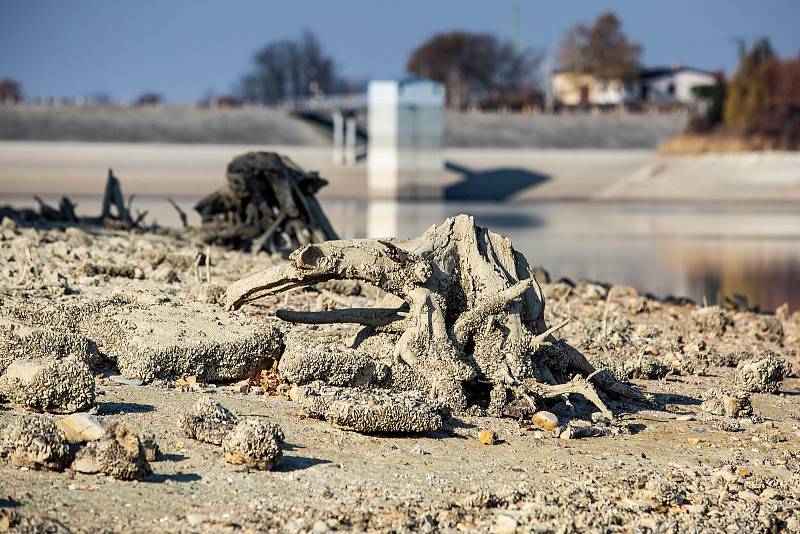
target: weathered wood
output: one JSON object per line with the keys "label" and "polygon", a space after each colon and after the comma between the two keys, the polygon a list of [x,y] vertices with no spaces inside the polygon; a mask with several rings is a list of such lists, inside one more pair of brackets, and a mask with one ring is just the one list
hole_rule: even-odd
{"label": "weathered wood", "polygon": [[[581,394],[607,414],[608,410],[589,381],[608,391],[623,395],[642,397],[636,389],[616,382],[608,373],[599,373],[578,351],[552,336],[564,323],[549,329],[544,320],[544,297],[525,258],[514,250],[509,238],[476,226],[471,216],[459,215],[411,240],[346,240],[307,245],[291,254],[289,263],[266,270],[232,284],[226,292],[225,303],[231,310],[264,296],[333,279],[350,279],[368,282],[404,301],[408,313],[388,313],[386,309],[376,309],[371,317],[364,309],[312,313],[280,311],[277,316],[290,321],[315,323],[352,322],[366,326],[355,339],[360,346],[373,346],[374,358],[381,360],[392,354],[391,366],[398,387],[420,390],[454,408],[463,409],[472,404],[484,404],[495,415],[520,396],[530,402],[568,393]],[[396,326],[400,337],[392,337],[386,326]],[[560,385],[555,376],[567,378]]]}
{"label": "weathered wood", "polygon": [[200,237],[207,242],[254,251],[289,252],[304,244],[315,243],[338,238],[315,198],[314,194],[327,183],[315,173],[305,171],[287,157],[271,152],[250,152],[237,157],[228,164],[225,184],[217,191],[203,198],[195,207],[202,220],[202,226],[199,230]]}

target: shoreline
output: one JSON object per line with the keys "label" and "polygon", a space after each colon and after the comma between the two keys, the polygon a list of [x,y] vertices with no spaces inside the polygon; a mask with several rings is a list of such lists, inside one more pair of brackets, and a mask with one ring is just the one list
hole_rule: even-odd
{"label": "shoreline", "polygon": [[[789,204],[800,201],[800,153],[759,153],[686,156],[662,156],[656,150],[552,149],[443,149],[444,159],[471,174],[443,170],[444,188],[470,181],[468,190],[458,192],[460,202],[491,193],[501,186],[503,201],[517,204],[544,201],[576,202],[581,201],[607,202],[612,201],[660,203],[744,203]],[[0,141],[0,195],[19,194],[101,194],[108,167],[114,168],[127,194],[176,195],[203,195],[217,189],[222,182],[227,164],[234,156],[249,150],[272,150],[287,154],[305,169],[316,170],[331,183],[318,193],[321,199],[366,200],[367,169],[363,162],[351,168],[333,165],[330,147],[120,143],[35,142]]]}

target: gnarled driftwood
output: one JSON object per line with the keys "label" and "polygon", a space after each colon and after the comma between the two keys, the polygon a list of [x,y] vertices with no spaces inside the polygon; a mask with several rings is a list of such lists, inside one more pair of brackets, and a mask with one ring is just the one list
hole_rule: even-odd
{"label": "gnarled driftwood", "polygon": [[278,311],[279,318],[298,323],[353,323],[363,325],[353,345],[380,360],[391,354],[392,387],[418,390],[459,410],[474,404],[488,406],[490,413],[498,414],[513,401],[524,400],[534,408],[543,399],[571,393],[581,394],[607,415],[611,414],[595,388],[626,396],[642,398],[640,391],[616,381],[608,371],[595,369],[581,353],[553,336],[564,323],[549,329],[544,320],[544,297],[525,258],[513,248],[509,238],[476,226],[471,216],[460,215],[426,231],[422,236],[409,240],[344,240],[308,245],[292,253],[289,263],[274,267],[231,284],[225,296],[228,309],[234,309],[261,297],[334,279],[353,279],[371,284],[397,297],[395,307],[307,312]]}
{"label": "gnarled driftwood", "polygon": [[338,238],[314,195],[317,191],[328,183],[314,172],[306,172],[288,157],[272,152],[247,152],[233,159],[227,167],[226,182],[222,188],[199,201],[194,209],[201,215],[202,223],[199,235],[208,242],[238,248],[248,248],[254,251],[287,252],[303,245]]}

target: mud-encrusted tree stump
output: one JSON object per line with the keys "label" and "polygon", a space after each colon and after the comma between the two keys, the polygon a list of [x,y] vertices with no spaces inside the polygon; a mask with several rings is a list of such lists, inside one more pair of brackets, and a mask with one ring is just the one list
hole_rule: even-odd
{"label": "mud-encrusted tree stump", "polygon": [[391,354],[392,387],[419,390],[459,411],[471,405],[486,405],[492,414],[501,414],[511,403],[525,403],[533,410],[545,399],[578,392],[608,416],[612,416],[595,388],[626,397],[643,398],[638,390],[617,381],[609,371],[595,368],[580,352],[552,336],[563,324],[548,328],[544,320],[544,298],[525,257],[514,249],[509,238],[477,226],[471,216],[460,215],[426,231],[422,236],[409,240],[345,240],[305,246],[291,254],[289,263],[277,266],[231,284],[226,293],[226,306],[231,310],[265,296],[334,279],[353,279],[377,286],[388,294],[377,308],[331,310],[319,312],[278,311],[279,318],[296,323],[353,323],[364,325],[352,344],[380,360]]}
{"label": "mud-encrusted tree stump", "polygon": [[338,238],[314,196],[328,182],[313,172],[306,172],[288,157],[272,152],[249,152],[233,159],[227,167],[226,181],[222,188],[199,201],[195,208],[202,218],[201,237],[209,242],[236,248],[249,248],[255,251],[283,252],[303,245]]}

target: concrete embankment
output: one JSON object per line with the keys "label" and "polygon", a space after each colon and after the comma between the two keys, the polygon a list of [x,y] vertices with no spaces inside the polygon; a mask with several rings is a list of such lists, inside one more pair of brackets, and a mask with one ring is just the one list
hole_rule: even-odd
{"label": "concrete embankment", "polygon": [[[689,156],[662,156],[652,150],[581,150],[475,149],[445,149],[444,154],[449,167],[444,176],[449,198],[461,200],[475,199],[483,193],[497,193],[492,198],[520,202],[546,200],[575,200],[710,201],[800,202],[800,153],[759,153]],[[227,163],[235,156],[248,150],[275,150],[287,154],[307,169],[317,170],[332,183],[322,191],[322,197],[362,199],[366,193],[366,165],[362,162],[352,168],[333,165],[329,147],[123,143],[33,142],[0,142],[0,194],[96,194],[102,191],[107,170],[110,166],[121,179],[126,192],[142,195],[201,195],[216,189],[222,181]]]}
{"label": "concrete embankment", "polygon": [[[282,109],[262,108],[227,109],[198,109],[191,107],[143,108],[127,108],[103,106],[70,106],[0,105],[0,140],[169,143],[200,144],[258,144],[308,146],[325,146],[331,143],[331,131],[319,123],[304,120]],[[658,115],[626,114],[565,114],[557,115],[481,112],[451,112],[446,113],[444,143],[445,147],[536,148],[574,149],[579,148],[627,149],[654,148],[683,130],[687,120],[686,114]],[[366,127],[365,113],[361,113],[359,121]]]}

